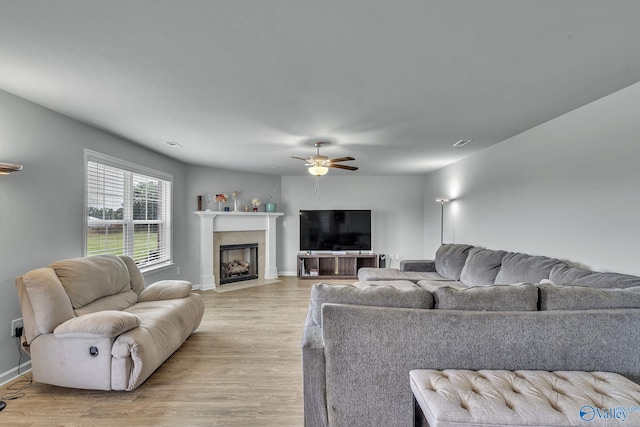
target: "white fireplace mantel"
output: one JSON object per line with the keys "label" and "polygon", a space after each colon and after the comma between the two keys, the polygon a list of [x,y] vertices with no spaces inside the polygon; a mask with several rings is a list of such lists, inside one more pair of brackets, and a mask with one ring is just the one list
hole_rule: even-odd
{"label": "white fireplace mantel", "polygon": [[276,256],[277,251],[276,240],[276,219],[285,214],[277,212],[235,212],[213,211],[195,211],[195,215],[199,216],[200,224],[200,289],[207,290],[215,288],[214,255],[214,232],[227,231],[242,231],[265,230],[265,262],[264,279],[274,279],[278,277],[277,273]]}

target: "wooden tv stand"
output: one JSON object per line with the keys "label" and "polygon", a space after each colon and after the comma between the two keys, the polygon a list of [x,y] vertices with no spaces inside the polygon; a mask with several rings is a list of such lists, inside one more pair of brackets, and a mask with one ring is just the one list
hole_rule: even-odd
{"label": "wooden tv stand", "polygon": [[378,267],[378,254],[344,254],[322,253],[316,253],[314,254],[299,254],[297,257],[297,277],[301,279],[314,279],[319,280],[342,279],[357,279],[357,273],[359,268],[366,267]]}

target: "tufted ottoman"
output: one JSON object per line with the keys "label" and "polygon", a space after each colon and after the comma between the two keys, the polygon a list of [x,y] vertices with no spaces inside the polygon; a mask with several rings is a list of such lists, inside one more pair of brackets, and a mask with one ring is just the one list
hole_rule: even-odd
{"label": "tufted ottoman", "polygon": [[410,374],[411,386],[416,402],[416,426],[441,427],[456,427],[475,426],[492,427],[519,426],[536,427],[567,426],[597,427],[606,426],[640,426],[640,386],[618,374],[607,372],[564,371],[550,372],[545,371],[467,370],[412,370]]}

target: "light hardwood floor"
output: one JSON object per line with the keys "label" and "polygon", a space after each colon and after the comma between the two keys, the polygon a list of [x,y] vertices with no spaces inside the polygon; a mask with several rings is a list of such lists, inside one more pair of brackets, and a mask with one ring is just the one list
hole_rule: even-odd
{"label": "light hardwood floor", "polygon": [[[168,360],[139,388],[131,392],[105,392],[68,389],[36,383],[25,391],[25,397],[7,402],[7,406],[0,414],[0,425],[13,426],[266,426],[303,426],[301,350],[300,346],[311,286],[315,281],[284,277],[282,282],[220,293],[212,291],[201,292],[206,306],[204,318],[199,328],[173,356]],[[6,386],[0,389],[0,394],[7,393]]]}

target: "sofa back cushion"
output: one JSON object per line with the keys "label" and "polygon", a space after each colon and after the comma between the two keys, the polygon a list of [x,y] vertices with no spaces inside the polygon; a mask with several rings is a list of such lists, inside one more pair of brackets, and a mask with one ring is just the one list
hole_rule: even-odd
{"label": "sofa back cushion", "polygon": [[557,265],[551,270],[549,279],[556,285],[568,285],[587,286],[595,288],[627,288],[640,286],[640,277],[616,273],[602,273],[580,268],[570,267],[566,265]]}
{"label": "sofa back cushion", "polygon": [[460,280],[461,273],[468,255],[473,246],[462,244],[442,244],[436,252],[435,261],[435,266],[436,272],[445,278],[456,281]]}
{"label": "sofa back cushion", "polygon": [[550,273],[553,267],[557,265],[567,265],[559,260],[542,256],[536,256],[520,253],[507,253],[503,258],[501,267],[495,279],[495,284],[510,284],[526,282],[529,283],[538,283],[544,279],[549,279]]}
{"label": "sofa back cushion", "polygon": [[505,251],[499,251],[474,247],[470,250],[467,258],[461,273],[460,280],[464,285],[471,286],[480,286],[493,284],[502,264],[502,260],[506,253]]}
{"label": "sofa back cushion", "polygon": [[77,258],[64,260],[52,263],[49,267],[53,269],[60,280],[69,298],[74,309],[78,309],[91,303],[101,298],[131,291],[129,272],[123,260],[116,256],[110,255],[98,255],[85,258]]}
{"label": "sofa back cushion", "polygon": [[640,287],[629,288],[625,289],[599,289],[591,287],[577,286],[572,285],[568,286],[560,286],[546,283],[537,285],[540,291],[540,310],[582,310],[605,309],[634,308],[640,308]]}
{"label": "sofa back cushion", "polygon": [[29,272],[17,279],[18,288],[23,287],[29,301],[23,300],[24,295],[21,296],[21,304],[23,312],[27,345],[40,334],[51,333],[60,324],[76,316],[75,315],[70,300],[54,271],[49,268],[39,268]]}
{"label": "sofa back cushion", "polygon": [[370,286],[358,287],[350,285],[335,285],[323,283],[317,283],[312,286],[310,307],[312,318],[316,325],[322,326],[322,305],[326,303],[334,303],[389,307],[412,308],[422,308],[426,309],[433,308],[433,298],[431,293],[417,286],[405,289],[391,286]]}
{"label": "sofa back cushion", "polygon": [[538,291],[535,285],[531,284],[516,284],[512,285],[494,285],[475,287],[470,287],[466,289],[456,289],[449,287],[441,287],[434,289],[433,294],[436,308],[446,310],[498,311],[537,311],[538,303]]}

